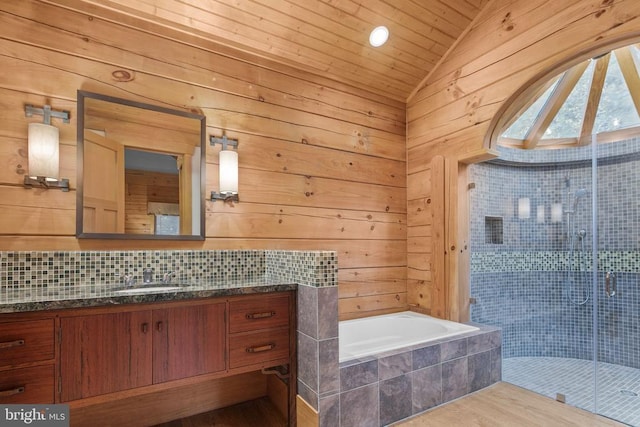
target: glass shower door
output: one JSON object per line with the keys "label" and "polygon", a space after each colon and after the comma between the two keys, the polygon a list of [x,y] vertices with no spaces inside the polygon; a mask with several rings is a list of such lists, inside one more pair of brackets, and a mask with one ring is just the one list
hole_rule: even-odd
{"label": "glass shower door", "polygon": [[593,208],[597,218],[597,275],[594,279],[594,304],[596,327],[597,392],[595,401],[596,411],[602,415],[633,426],[640,426],[640,183],[640,138],[632,138],[610,144],[597,144],[597,167],[594,174],[597,178],[596,203]]}
{"label": "glass shower door", "polygon": [[471,295],[475,301],[471,308],[472,321],[502,328],[503,380],[544,395],[590,411],[595,409],[594,347],[592,277],[593,244],[592,189],[593,175],[591,146],[585,146],[572,150],[548,150],[538,154],[539,162],[532,162],[532,153],[500,148],[501,159],[474,166],[470,170],[470,180],[476,187],[470,192],[471,220]]}

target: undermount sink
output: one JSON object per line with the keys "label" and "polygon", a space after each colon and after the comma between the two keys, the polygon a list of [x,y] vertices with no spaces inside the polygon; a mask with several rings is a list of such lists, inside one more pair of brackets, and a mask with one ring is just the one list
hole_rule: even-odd
{"label": "undermount sink", "polygon": [[116,290],[115,293],[122,294],[142,294],[156,292],[168,292],[180,290],[182,286],[174,285],[154,285],[150,286],[143,286],[127,288]]}

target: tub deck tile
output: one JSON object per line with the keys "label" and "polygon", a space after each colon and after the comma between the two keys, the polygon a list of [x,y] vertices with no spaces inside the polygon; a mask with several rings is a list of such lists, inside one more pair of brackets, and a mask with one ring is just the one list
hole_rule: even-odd
{"label": "tub deck tile", "polygon": [[486,332],[488,333],[477,334],[468,338],[468,354],[483,352],[501,345],[501,335],[500,331]]}
{"label": "tub deck tile", "polygon": [[390,356],[380,357],[378,361],[379,377],[380,380],[384,380],[396,377],[408,373],[412,371],[412,353],[408,351]]}
{"label": "tub deck tile", "polygon": [[439,344],[435,344],[413,350],[412,355],[412,366],[413,370],[416,370],[435,365],[441,362],[441,349]]}
{"label": "tub deck tile", "polygon": [[412,382],[412,414],[416,414],[439,405],[443,403],[442,396],[442,366],[438,364],[434,366],[429,367],[412,372],[411,376]]}
{"label": "tub deck tile", "polygon": [[469,384],[468,367],[468,358],[459,358],[451,361],[443,362],[442,367],[443,400],[445,402],[458,398],[468,393]]}
{"label": "tub deck tile", "polygon": [[410,375],[403,375],[380,382],[380,424],[385,425],[409,417],[412,413],[412,383]]}
{"label": "tub deck tile", "polygon": [[445,342],[440,345],[441,351],[441,359],[443,362],[446,361],[466,356],[468,353],[468,339],[462,338],[463,339],[454,340]]}
{"label": "tub deck tile", "polygon": [[379,427],[379,390],[378,383],[369,385],[345,392],[340,394],[340,427]]}
{"label": "tub deck tile", "polygon": [[321,341],[318,344],[318,390],[320,394],[324,394],[332,392],[338,392],[340,387],[339,374],[339,347],[338,338],[334,338]]}
{"label": "tub deck tile", "polygon": [[373,359],[364,362],[340,368],[340,387],[341,391],[346,391],[374,383],[378,382],[378,359]]}
{"label": "tub deck tile", "polygon": [[298,333],[298,338],[297,342],[298,350],[298,379],[303,382],[312,390],[317,392],[318,388],[318,341],[302,333]]}
{"label": "tub deck tile", "polygon": [[492,371],[491,360],[491,349],[485,352],[473,354],[468,356],[468,393],[474,392],[491,385],[491,375]]}

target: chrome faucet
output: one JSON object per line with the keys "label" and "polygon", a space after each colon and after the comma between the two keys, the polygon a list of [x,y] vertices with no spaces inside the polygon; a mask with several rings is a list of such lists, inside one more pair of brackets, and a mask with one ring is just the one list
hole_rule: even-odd
{"label": "chrome faucet", "polygon": [[172,279],[176,277],[176,272],[170,271],[163,274],[162,281],[163,284],[170,284],[172,280]]}
{"label": "chrome faucet", "polygon": [[149,284],[153,282],[154,276],[154,272],[153,268],[146,268],[144,269],[143,270],[143,283],[145,284]]}
{"label": "chrome faucet", "polygon": [[136,279],[132,274],[122,274],[120,277],[125,287],[132,287],[135,285]]}

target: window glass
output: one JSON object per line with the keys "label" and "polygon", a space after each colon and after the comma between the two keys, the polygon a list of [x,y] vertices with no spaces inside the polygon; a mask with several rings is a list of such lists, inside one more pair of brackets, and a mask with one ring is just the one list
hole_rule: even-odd
{"label": "window glass", "polygon": [[590,90],[595,64],[595,60],[591,62],[562,106],[554,119],[542,137],[543,139],[554,138],[575,138],[580,136],[583,121]]}
{"label": "window glass", "polygon": [[180,221],[179,222],[180,217],[176,215],[155,215],[155,235],[179,235]]}
{"label": "window glass", "polygon": [[556,82],[548,88],[519,118],[503,133],[503,137],[523,140],[540,112],[546,101],[558,83]]}
{"label": "window glass", "polygon": [[611,55],[609,66],[605,79],[603,91],[597,113],[594,128],[597,133],[615,130],[640,125],[640,120],[627,86],[622,74],[619,64],[615,55]]}

